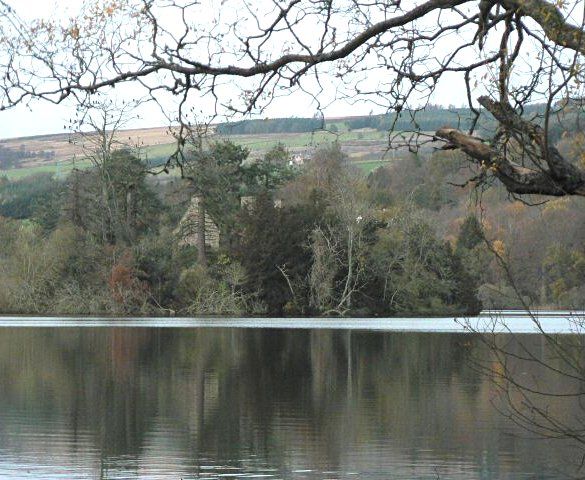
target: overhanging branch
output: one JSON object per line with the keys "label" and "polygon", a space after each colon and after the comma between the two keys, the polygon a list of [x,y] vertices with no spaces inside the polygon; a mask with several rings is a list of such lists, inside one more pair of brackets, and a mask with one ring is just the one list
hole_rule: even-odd
{"label": "overhanging branch", "polygon": [[585,174],[559,156],[575,172],[573,176],[567,179],[559,179],[554,177],[549,170],[539,170],[526,168],[516,164],[508,159],[496,149],[473,136],[452,128],[444,127],[436,131],[437,137],[447,141],[450,145],[460,149],[469,156],[471,160],[481,168],[492,173],[500,180],[511,193],[520,194],[535,194],[551,196],[559,196],[574,195],[585,196]]}

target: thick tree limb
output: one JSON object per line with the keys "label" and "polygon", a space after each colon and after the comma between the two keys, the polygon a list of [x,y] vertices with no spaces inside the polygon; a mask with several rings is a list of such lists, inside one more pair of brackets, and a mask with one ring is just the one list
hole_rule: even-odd
{"label": "thick tree limb", "polygon": [[545,130],[539,125],[527,120],[517,113],[507,101],[496,101],[486,96],[481,96],[478,101],[499,123],[502,130],[518,135],[526,145],[533,145],[540,156],[531,159],[534,168],[528,168],[515,163],[505,154],[477,138],[454,129],[445,127],[438,130],[436,136],[459,148],[473,159],[483,168],[492,172],[506,187],[511,193],[522,194],[537,194],[554,196],[577,195],[585,196],[585,172],[566,160],[555,147],[547,142]]}
{"label": "thick tree limb", "polygon": [[[584,172],[580,170],[574,165],[562,157],[557,148],[551,145],[547,142],[545,130],[539,125],[528,121],[523,118],[506,102],[497,102],[485,96],[479,98],[478,102],[492,114],[500,123],[504,128],[511,131],[515,131],[526,137],[528,141],[536,145],[540,152],[541,158],[547,165],[548,173],[552,179],[559,183],[564,185],[569,191],[573,191],[578,185],[582,184]],[[536,160],[535,164],[543,163]]]}
{"label": "thick tree limb", "polygon": [[490,171],[502,182],[511,193],[520,194],[535,194],[551,196],[559,196],[574,195],[585,196],[585,173],[577,169],[559,156],[565,162],[575,171],[574,176],[567,179],[555,179],[549,170],[541,171],[520,166],[505,158],[495,149],[473,136],[449,127],[443,127],[436,132],[436,136],[443,139],[464,152],[482,168]]}
{"label": "thick tree limb", "polygon": [[544,0],[504,0],[500,3],[506,8],[515,10],[520,14],[531,18],[540,25],[547,37],[556,44],[576,51],[585,54],[585,38],[583,30],[579,27],[570,24],[566,21],[561,12],[554,4]]}

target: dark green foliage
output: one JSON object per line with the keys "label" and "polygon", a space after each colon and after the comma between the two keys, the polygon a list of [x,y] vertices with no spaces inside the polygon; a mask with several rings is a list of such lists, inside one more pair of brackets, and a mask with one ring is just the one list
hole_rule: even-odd
{"label": "dark green foliage", "polygon": [[[428,105],[422,110],[402,110],[385,114],[348,117],[328,126],[321,117],[303,118],[286,118],[243,120],[238,122],[219,124],[216,128],[217,133],[227,135],[294,133],[313,132],[324,128],[332,132],[336,132],[340,129],[336,123],[343,123],[349,131],[364,128],[388,131],[392,128],[396,131],[411,131],[417,129],[429,132],[434,131],[448,124],[465,131],[471,127],[473,115],[469,108],[457,107],[452,106],[447,108],[437,105]],[[576,128],[579,124],[578,117],[575,113],[579,108],[567,108],[562,117],[553,115],[550,129],[552,141],[557,141],[560,137],[561,133],[566,130],[568,125],[572,128]],[[526,105],[523,113],[531,118],[542,116],[545,106],[541,104]],[[495,125],[493,119],[482,111],[479,123],[480,131],[485,132],[493,130]]]}
{"label": "dark green foliage", "polygon": [[287,165],[288,153],[282,145],[278,145],[267,153],[265,157],[259,161],[254,163],[248,162],[249,150],[230,141],[214,142],[209,148],[204,150],[198,149],[194,150],[187,166],[187,172],[196,193],[202,196],[206,213],[210,216],[222,232],[224,244],[231,248],[235,240],[237,216],[241,209],[242,197],[256,195],[264,191],[271,191],[294,176],[294,171]]}
{"label": "dark green foliage", "polygon": [[290,154],[284,145],[279,143],[265,154],[261,159],[247,167],[248,183],[247,194],[256,194],[265,191],[272,191],[293,178],[296,174],[295,169],[289,165]]}
{"label": "dark green foliage", "polygon": [[148,285],[149,292],[158,305],[165,306],[172,305],[175,299],[175,293],[179,280],[180,272],[185,265],[193,265],[196,260],[196,252],[194,247],[177,247],[175,237],[166,229],[162,229],[159,233],[146,236],[133,248],[136,268],[141,275],[141,279]]}
{"label": "dark green foliage", "polygon": [[389,131],[393,126],[395,131],[411,131],[415,129],[419,129],[423,131],[435,131],[443,126],[447,124],[458,125],[460,129],[464,130],[469,128],[471,124],[471,111],[467,108],[458,108],[454,107],[448,109],[438,106],[429,105],[424,109],[416,111],[412,110],[401,110],[399,113],[393,112],[383,115],[374,115],[351,117],[346,118],[343,121],[349,130],[364,129],[364,128],[375,129],[381,131]]}
{"label": "dark green foliage", "polygon": [[479,221],[475,215],[468,215],[465,219],[461,227],[457,240],[457,250],[464,248],[470,250],[483,241],[484,235],[482,227]]}
{"label": "dark green foliage", "polygon": [[[438,236],[423,212],[402,187],[424,176],[427,168],[450,172],[453,166],[421,160],[411,169],[378,169],[366,179],[348,165],[348,157],[336,143],[320,148],[303,167],[289,168],[290,153],[280,144],[257,161],[250,161],[248,150],[231,142],[219,142],[193,152],[185,170],[190,180],[162,182],[148,182],[144,165],[128,151],[114,152],[89,171],[73,171],[64,183],[46,175],[15,182],[3,181],[0,185],[2,208],[16,220],[0,219],[0,272],[6,280],[0,287],[0,310],[10,312],[141,314],[175,312],[180,314],[359,315],[428,314],[477,311],[476,270]],[[193,241],[184,241],[177,228],[194,194],[202,196],[207,213],[220,231],[220,250],[210,250],[204,263],[198,256]]]}
{"label": "dark green foliage", "polygon": [[0,184],[0,216],[18,219],[30,219],[34,220],[48,230],[55,227],[60,216],[62,199],[65,192],[65,183],[55,179],[53,175],[48,173],[41,173],[13,181],[5,181]]}
{"label": "dark green foliage", "polygon": [[393,197],[391,188],[392,184],[392,175],[389,169],[385,167],[379,167],[368,175],[367,184],[370,191],[371,198],[374,203],[379,206],[389,206],[392,202]]}
{"label": "dark green foliage", "polygon": [[91,234],[101,242],[113,244],[120,243],[131,244],[141,235],[156,227],[155,218],[161,207],[156,196],[146,183],[146,171],[142,162],[128,151],[123,150],[115,152],[101,164],[87,171],[75,171],[69,176],[68,199],[66,206],[66,217],[73,223]]}
{"label": "dark green foliage", "polygon": [[[12,181],[0,176],[0,277],[0,312],[141,314],[174,311],[183,315],[209,313],[291,315],[403,315],[476,313],[480,306],[478,297],[489,307],[521,306],[514,289],[494,259],[493,249],[507,260],[522,298],[541,306],[583,308],[585,295],[585,213],[579,200],[555,199],[540,207],[529,207],[509,200],[504,189],[490,188],[482,196],[482,224],[468,211],[479,192],[471,186],[456,188],[477,173],[458,152],[421,150],[417,155],[401,152],[366,178],[354,169],[341,145],[334,143],[315,150],[302,166],[289,167],[290,153],[280,144],[261,157],[251,158],[247,149],[230,142],[219,142],[192,153],[185,166],[186,180],[168,176],[148,177],[143,164],[128,151],[115,152],[87,171],[74,171],[63,182],[47,174]],[[178,228],[196,193],[203,197],[208,216],[220,230],[220,249],[210,246],[205,262],[198,258],[194,239],[186,239]],[[390,117],[372,116],[336,121],[337,128],[377,128]],[[443,111],[429,108],[416,114],[425,129],[453,121]],[[559,119],[560,134],[579,127],[578,107]],[[575,146],[581,135],[564,136],[560,144],[575,162],[583,162]],[[351,301],[343,299],[348,276],[351,280]],[[525,115],[539,115],[539,105],[526,108]],[[409,112],[402,112],[399,122],[409,122]]]}
{"label": "dark green foliage", "polygon": [[464,259],[460,256],[458,252],[452,250],[450,245],[447,243],[443,246],[448,253],[451,267],[455,281],[455,287],[451,301],[455,304],[459,306],[459,312],[469,315],[476,315],[482,310],[482,304],[478,297],[479,277],[475,272],[466,265]]}
{"label": "dark green foliage", "polygon": [[476,313],[481,309],[475,293],[476,287],[458,256],[453,252],[449,244],[441,241],[426,220],[418,212],[402,208],[392,213],[387,224],[377,229],[375,242],[368,252],[367,295],[367,308],[370,313],[385,315],[390,314],[415,314]]}
{"label": "dark green foliage", "polygon": [[221,124],[217,126],[217,133],[226,135],[245,134],[293,133],[312,132],[323,128],[323,120],[320,118],[280,118],[278,119],[246,120],[238,122]]}
{"label": "dark green foliage", "polygon": [[308,248],[307,241],[311,231],[320,214],[315,204],[279,208],[275,207],[272,197],[267,193],[263,193],[257,199],[253,207],[243,211],[240,220],[242,228],[242,241],[237,257],[247,272],[246,289],[250,292],[257,293],[260,300],[266,304],[268,313],[272,315],[282,315],[286,313],[307,313],[306,280],[311,264],[311,254]]}
{"label": "dark green foliage", "polygon": [[228,238],[227,244],[231,243],[237,214],[240,208],[241,197],[247,194],[251,187],[257,183],[249,170],[244,164],[249,154],[249,150],[230,141],[214,142],[209,148],[204,150],[198,149],[193,151],[187,166],[187,174],[193,183],[193,187],[197,194],[202,196],[205,211],[225,234]]}

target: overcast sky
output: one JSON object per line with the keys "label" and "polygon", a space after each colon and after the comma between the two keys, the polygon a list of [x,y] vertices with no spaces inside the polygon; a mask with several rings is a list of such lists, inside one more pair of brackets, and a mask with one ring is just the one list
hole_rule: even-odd
{"label": "overcast sky", "polygon": [[[68,132],[68,124],[74,110],[72,104],[57,106],[37,101],[31,103],[28,107],[22,106],[0,113],[0,138],[7,138],[43,134]],[[49,18],[55,15],[67,18],[74,16],[82,2],[78,0],[8,0],[22,18]],[[316,108],[309,97],[299,94],[293,94],[276,99],[261,117],[284,117],[295,116],[310,117],[315,114]],[[460,77],[453,75],[451,79],[444,79],[435,93],[436,103],[446,104],[464,105],[462,93],[463,84]],[[360,103],[352,104],[340,100],[324,108],[324,114],[328,116],[362,115],[370,112],[381,113],[382,109],[370,103]],[[157,106],[151,104],[143,107],[139,118],[128,125],[136,128],[166,126],[168,121]],[[134,95],[136,87],[130,84],[116,88],[117,95]],[[201,99],[198,104],[203,112],[211,106],[206,103],[207,99]],[[175,108],[171,103],[168,110]]]}

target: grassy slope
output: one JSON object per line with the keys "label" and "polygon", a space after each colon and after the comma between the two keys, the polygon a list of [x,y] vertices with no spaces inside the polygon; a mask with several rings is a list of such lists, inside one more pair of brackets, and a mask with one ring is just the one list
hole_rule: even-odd
{"label": "grassy slope", "polygon": [[[383,157],[387,141],[387,133],[374,130],[359,130],[349,131],[345,130],[338,133],[323,131],[304,133],[277,134],[239,135],[226,137],[239,144],[247,147],[251,152],[251,157],[258,157],[280,142],[293,152],[302,152],[313,149],[322,144],[339,141],[352,160],[362,169],[366,172],[370,171],[380,165],[389,162]],[[66,174],[74,168],[72,160],[67,159],[68,152],[64,150],[63,155],[59,161],[48,161],[41,164],[28,165],[7,170],[0,170],[0,176],[5,175],[10,179],[17,179],[37,173],[52,172],[59,175]],[[160,143],[160,136],[155,145],[146,145],[141,149],[144,157],[153,162],[162,162],[171,154],[174,148],[174,143]],[[34,150],[49,149],[59,143],[68,140],[62,135],[35,137],[30,140],[24,139],[18,139],[18,143],[31,146]],[[75,168],[86,168],[91,164],[87,161],[77,159],[75,163]]]}
{"label": "grassy slope", "polygon": [[83,169],[90,167],[90,162],[86,160],[82,161],[78,160],[74,163],[71,161],[63,161],[56,163],[49,163],[41,165],[21,168],[15,168],[7,170],[0,170],[0,176],[5,176],[11,180],[16,180],[39,173],[52,173],[59,176],[65,175],[75,168]]}

